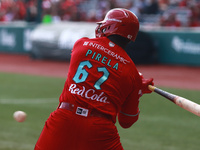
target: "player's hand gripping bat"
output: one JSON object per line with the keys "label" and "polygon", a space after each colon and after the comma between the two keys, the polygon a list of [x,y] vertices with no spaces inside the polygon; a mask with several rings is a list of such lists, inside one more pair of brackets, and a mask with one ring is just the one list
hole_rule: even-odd
{"label": "player's hand gripping bat", "polygon": [[158,94],[166,98],[171,101],[177,105],[190,112],[198,116],[200,116],[200,105],[185,98],[181,97],[177,95],[175,95],[166,91],[160,89],[154,86],[150,85],[148,86],[149,90],[150,90],[157,93]]}

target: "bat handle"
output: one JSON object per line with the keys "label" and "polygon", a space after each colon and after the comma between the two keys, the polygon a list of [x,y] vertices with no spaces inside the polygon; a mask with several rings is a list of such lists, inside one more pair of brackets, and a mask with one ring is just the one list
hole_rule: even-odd
{"label": "bat handle", "polygon": [[151,91],[153,91],[157,88],[155,86],[149,85],[148,84],[148,89]]}
{"label": "bat handle", "polygon": [[158,94],[168,99],[174,103],[174,101],[177,96],[166,91],[160,89],[154,86],[150,85],[148,85],[149,90],[153,91],[151,92],[156,92]]}

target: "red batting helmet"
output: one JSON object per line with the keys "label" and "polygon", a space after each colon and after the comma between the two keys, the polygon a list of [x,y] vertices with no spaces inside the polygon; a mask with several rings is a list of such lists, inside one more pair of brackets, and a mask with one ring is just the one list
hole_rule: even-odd
{"label": "red batting helmet", "polygon": [[116,8],[111,10],[106,14],[106,15],[103,21],[97,22],[98,25],[95,31],[96,37],[100,37],[107,36],[115,34],[122,36],[129,39],[133,41],[135,41],[137,34],[139,30],[139,23],[138,19],[136,15],[130,11],[126,9],[120,8]]}

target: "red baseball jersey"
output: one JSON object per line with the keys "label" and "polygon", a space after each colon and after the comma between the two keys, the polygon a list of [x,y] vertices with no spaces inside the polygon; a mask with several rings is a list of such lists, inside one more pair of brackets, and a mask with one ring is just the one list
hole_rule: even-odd
{"label": "red baseball jersey", "polygon": [[[72,51],[70,65],[66,82],[65,83],[63,91],[59,98],[60,102],[69,102],[73,103],[74,101],[82,106],[93,109],[94,108],[102,112],[113,116],[114,119],[119,111],[124,104],[123,112],[129,114],[136,114],[138,111],[139,99],[140,95],[141,79],[138,71],[135,66],[133,62],[126,52],[119,46],[110,41],[107,37],[102,37],[100,38],[95,38],[91,39],[87,38],[81,38],[75,43]],[[117,120],[113,119],[114,123]]]}

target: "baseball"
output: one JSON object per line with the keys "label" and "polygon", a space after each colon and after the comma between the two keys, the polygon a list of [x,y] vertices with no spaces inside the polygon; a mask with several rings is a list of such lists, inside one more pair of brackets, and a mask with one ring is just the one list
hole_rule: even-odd
{"label": "baseball", "polygon": [[26,118],[26,116],[27,116],[25,112],[21,111],[16,111],[15,113],[14,111],[13,118],[18,122],[24,122]]}

